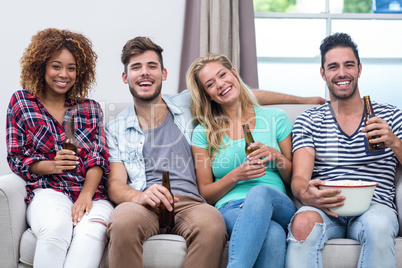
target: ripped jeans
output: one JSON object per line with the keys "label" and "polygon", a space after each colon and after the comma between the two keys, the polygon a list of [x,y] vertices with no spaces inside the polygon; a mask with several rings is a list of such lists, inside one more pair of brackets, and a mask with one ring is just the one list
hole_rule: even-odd
{"label": "ripped jeans", "polygon": [[98,267],[102,257],[107,240],[106,227],[113,209],[113,205],[108,200],[94,200],[88,216],[84,214],[80,222],[74,228],[72,221],[72,210],[73,202],[64,194],[51,189],[34,189],[35,196],[27,208],[27,221],[37,239],[34,261],[33,267]]}
{"label": "ripped jeans", "polygon": [[291,226],[293,218],[289,227],[288,244],[285,267],[290,268],[296,267],[298,268],[303,267],[310,268],[323,266],[321,251],[329,239],[342,238],[349,238],[359,241],[361,245],[361,250],[358,265],[359,268],[376,267],[388,268],[389,267],[396,267],[395,247],[395,239],[399,230],[399,226],[396,214],[390,207],[382,204],[372,202],[368,211],[361,215],[356,217],[341,217],[337,218],[329,216],[320,210],[313,207],[305,206],[299,209],[296,214],[305,211],[316,211],[323,219],[325,223],[316,223],[313,229],[305,241],[297,241],[293,236],[291,232]]}

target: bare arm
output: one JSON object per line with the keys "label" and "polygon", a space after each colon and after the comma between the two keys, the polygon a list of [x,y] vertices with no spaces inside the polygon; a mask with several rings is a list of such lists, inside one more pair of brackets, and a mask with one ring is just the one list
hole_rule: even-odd
{"label": "bare arm", "polygon": [[84,212],[88,214],[92,206],[92,199],[101,180],[103,173],[103,169],[98,166],[93,166],[87,170],[87,171],[83,187],[80,193],[78,198],[73,205],[72,210],[72,216],[73,224],[76,225],[81,219]]}
{"label": "bare arm", "polygon": [[110,165],[110,172],[106,184],[107,189],[109,198],[116,204],[119,204],[125,202],[132,202],[136,196],[137,196],[142,192],[137,191],[130,187],[127,183],[128,178],[126,169],[123,163],[119,163],[111,162]]}
{"label": "bare arm", "polygon": [[63,173],[63,170],[67,170],[74,169],[78,163],[77,162],[79,159],[72,150],[63,149],[57,152],[54,160],[45,160],[39,161],[32,163],[29,167],[29,172],[33,174],[41,175],[45,175]]}
{"label": "bare arm", "polygon": [[290,184],[291,180],[292,168],[292,156],[291,152],[292,148],[292,137],[290,133],[285,139],[278,143],[281,150],[281,152],[273,148],[261,143],[257,142],[253,143],[250,147],[250,149],[256,146],[261,148],[251,153],[247,156],[249,160],[256,160],[260,161],[264,165],[269,161],[273,160],[282,178],[285,183]]}
{"label": "bare arm", "polygon": [[215,182],[213,180],[213,176],[210,159],[209,155],[207,150],[196,146],[192,146],[192,150],[195,166],[197,182],[200,193],[209,204],[214,204],[225,195],[236,185],[237,181],[233,178],[228,177],[224,180],[222,179]]}
{"label": "bare arm", "polygon": [[108,179],[106,183],[107,188],[109,197],[115,204],[119,204],[125,202],[133,202],[141,205],[154,207],[158,207],[162,201],[169,210],[173,210],[171,204],[173,201],[178,202],[178,198],[172,197],[167,189],[161,185],[155,184],[150,187],[144,191],[137,191],[130,187],[127,183],[128,175],[127,177],[127,172],[123,163],[118,163],[112,162],[110,165],[110,171]]}
{"label": "bare arm", "polygon": [[275,92],[263,90],[252,90],[258,101],[261,105],[280,104],[323,104],[327,101],[326,100],[320,97],[303,97],[292,95]]}
{"label": "bare arm", "polygon": [[248,161],[245,162],[235,169],[234,169],[218,181],[213,182],[213,176],[210,159],[207,150],[196,146],[192,146],[193,156],[195,163],[197,182],[200,193],[206,200],[210,204],[214,204],[227,194],[240,180],[247,180],[263,176],[265,173],[266,168],[264,164],[259,164]]}
{"label": "bare arm", "polygon": [[293,193],[298,200],[304,205],[312,206],[320,209],[329,215],[337,217],[337,214],[331,212],[329,208],[337,207],[343,205],[344,196],[332,196],[341,192],[337,189],[323,190],[319,190],[319,186],[322,180],[316,179],[311,180],[311,176],[313,171],[314,165],[315,152],[313,148],[309,147],[304,147],[295,151],[293,157],[293,174],[291,186]]}

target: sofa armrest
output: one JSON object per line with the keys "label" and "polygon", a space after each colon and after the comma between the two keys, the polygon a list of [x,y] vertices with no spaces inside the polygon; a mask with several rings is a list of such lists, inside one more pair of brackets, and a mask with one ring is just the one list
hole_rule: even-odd
{"label": "sofa armrest", "polygon": [[399,236],[402,236],[402,165],[400,164],[399,163],[396,170],[395,181],[395,203],[397,208],[399,224]]}
{"label": "sofa armrest", "polygon": [[19,256],[19,246],[21,237],[23,233],[27,228],[26,217],[26,204],[24,200],[26,195],[25,182],[21,177],[13,173],[11,173],[6,175],[0,176],[0,255],[0,267],[17,267]]}

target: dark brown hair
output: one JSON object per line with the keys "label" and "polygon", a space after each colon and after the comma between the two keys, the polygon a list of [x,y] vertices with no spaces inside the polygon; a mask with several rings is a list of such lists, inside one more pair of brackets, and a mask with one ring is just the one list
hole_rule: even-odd
{"label": "dark brown hair", "polygon": [[321,56],[321,66],[325,71],[324,65],[326,58],[325,58],[328,51],[335,48],[340,47],[351,48],[357,60],[357,66],[361,65],[360,64],[360,60],[357,46],[356,44],[348,34],[344,33],[335,33],[331,35],[326,37],[322,42],[320,46]]}
{"label": "dark brown hair", "polygon": [[121,61],[124,66],[124,70],[127,74],[127,66],[131,58],[131,57],[140,55],[149,50],[153,51],[157,54],[161,67],[162,71],[164,68],[163,59],[162,55],[163,49],[158,45],[153,42],[150,38],[146,37],[139,36],[127,41],[122,50]]}

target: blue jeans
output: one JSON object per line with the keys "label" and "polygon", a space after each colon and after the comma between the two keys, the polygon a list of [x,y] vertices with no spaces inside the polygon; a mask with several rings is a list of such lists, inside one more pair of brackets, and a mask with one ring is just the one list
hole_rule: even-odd
{"label": "blue jeans", "polygon": [[286,267],[290,268],[295,267],[299,268],[302,267],[310,268],[317,267],[322,267],[322,258],[321,251],[328,240],[338,238],[349,238],[359,241],[361,245],[361,249],[358,266],[362,268],[371,267],[380,267],[384,268],[391,267],[396,267],[395,247],[395,239],[398,233],[399,227],[397,217],[394,211],[388,206],[373,202],[368,211],[361,215],[356,217],[341,217],[337,218],[329,216],[320,210],[313,207],[306,206],[299,209],[297,213],[304,211],[317,211],[323,219],[325,223],[316,223],[310,234],[305,241],[297,241],[293,236],[291,232],[291,224],[289,225],[288,242],[288,246],[286,260]]}
{"label": "blue jeans", "polygon": [[223,216],[226,224],[228,235],[230,236],[229,253],[229,260],[228,267],[232,268],[235,267],[245,268],[250,267],[284,267],[286,251],[286,231],[290,220],[296,211],[296,207],[289,197],[283,193],[266,186],[261,185],[251,188],[245,199],[231,201],[223,206],[219,209]]}

